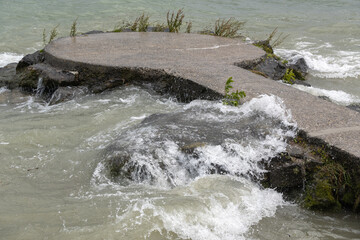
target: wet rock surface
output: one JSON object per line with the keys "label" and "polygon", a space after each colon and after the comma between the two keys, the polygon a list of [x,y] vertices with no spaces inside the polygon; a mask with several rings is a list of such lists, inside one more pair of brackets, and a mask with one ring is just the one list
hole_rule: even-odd
{"label": "wet rock surface", "polygon": [[288,65],[289,69],[293,69],[295,74],[297,78],[301,80],[306,80],[304,79],[308,73],[308,70],[309,68],[304,58],[299,58],[294,64],[290,64]]}
{"label": "wet rock surface", "polygon": [[[40,96],[44,98],[45,100],[49,100],[54,92],[60,87],[65,86],[71,86],[78,85],[77,77],[78,73],[74,71],[66,71],[59,69],[53,67],[47,64],[43,63],[37,63],[37,64],[26,67],[16,76],[19,78],[19,85],[24,91],[36,93]],[[41,94],[38,93],[41,87]]]}
{"label": "wet rock surface", "polygon": [[312,86],[304,81],[306,76],[308,72],[308,67],[305,61],[305,59],[301,58],[296,61],[296,62],[292,64],[288,64],[287,61],[281,61],[280,58],[273,54],[267,54],[262,57],[258,59],[252,60],[248,60],[236,63],[235,64],[236,66],[252,71],[252,72],[274,80],[279,80],[283,79],[287,71],[291,70],[294,74],[294,78],[293,83],[308,86]]}
{"label": "wet rock surface", "polygon": [[16,73],[16,69],[17,63],[11,63],[2,68],[0,68],[0,87],[6,87],[10,89],[12,89],[18,87],[18,81],[16,81],[15,77]]}
{"label": "wet rock surface", "polygon": [[40,50],[30,54],[29,54],[23,57],[19,62],[16,67],[16,72],[19,72],[23,70],[27,67],[35,64],[44,62],[45,59],[44,52]]}
{"label": "wet rock surface", "polygon": [[359,176],[360,170],[359,166],[352,159],[353,157],[347,154],[339,154],[340,151],[314,139],[307,139],[303,132],[298,137],[290,141],[286,151],[280,154],[271,160],[269,164],[264,164],[268,171],[261,181],[263,186],[274,188],[284,193],[285,197],[290,200],[297,201],[307,208],[314,210],[332,211],[346,208],[356,212],[360,211],[359,200],[360,202],[360,180]]}
{"label": "wet rock surface", "polygon": [[286,66],[277,60],[271,57],[265,57],[257,66],[252,69],[263,73],[270,78],[275,80],[279,80],[282,79],[285,74],[286,70]]}

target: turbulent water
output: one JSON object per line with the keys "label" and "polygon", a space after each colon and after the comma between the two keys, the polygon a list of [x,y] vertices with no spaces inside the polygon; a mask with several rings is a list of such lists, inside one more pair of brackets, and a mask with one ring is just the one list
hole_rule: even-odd
{"label": "turbulent water", "polygon": [[[270,189],[263,189],[251,180],[255,176],[261,177],[263,170],[257,162],[268,159],[286,148],[285,137],[293,135],[296,124],[291,121],[291,114],[277,97],[264,95],[254,99],[239,108],[223,105],[219,102],[199,101],[183,104],[151,94],[147,91],[136,87],[128,87],[111,92],[80,97],[68,102],[50,106],[35,97],[23,96],[2,88],[0,92],[0,154],[2,166],[0,170],[0,227],[1,239],[179,239],[290,239],[357,239],[360,235],[359,218],[351,214],[322,215],[303,210],[296,205],[285,201],[280,193]],[[132,165],[132,175],[113,178],[109,176],[109,170],[106,166],[108,158],[126,151],[131,155],[128,167]],[[186,159],[181,149],[187,143],[201,141],[207,143],[196,148],[194,156]],[[221,166],[226,174],[210,174],[213,166]],[[193,123],[183,125],[184,120]],[[199,128],[202,122],[209,124]],[[164,121],[164,116],[171,117]]]}
{"label": "turbulent water", "polygon": [[[35,96],[26,96],[0,87],[0,239],[171,239],[175,240],[250,239],[360,239],[360,221],[358,216],[348,213],[327,214],[313,213],[284,200],[281,194],[273,190],[261,188],[253,179],[260,178],[264,171],[258,161],[266,161],[286,148],[285,138],[295,134],[294,129],[296,125],[280,99],[274,96],[260,96],[238,108],[225,106],[218,102],[199,101],[183,104],[156,95],[147,90],[132,86],[98,95],[81,96],[70,101],[50,106]],[[42,48],[42,34],[44,27],[48,31],[59,23],[60,36],[67,36],[74,18],[78,17],[78,31],[111,30],[123,20],[132,20],[144,11],[150,14],[153,21],[164,22],[168,10],[184,8],[187,21],[192,20],[195,31],[211,26],[215,19],[233,17],[247,22],[242,33],[252,39],[264,39],[276,27],[290,37],[275,51],[281,56],[294,60],[303,56],[311,68],[308,80],[314,87],[294,86],[315,95],[328,97],[338,104],[347,105],[360,102],[360,4],[359,0],[297,1],[287,0],[265,1],[211,1],[207,0],[191,1],[117,1],[113,0],[87,1],[1,0],[0,5],[0,67],[20,60],[23,55]],[[127,161],[118,177],[110,177],[109,160],[121,157],[125,151]],[[199,147],[186,156],[186,147],[194,143]],[[37,94],[41,94],[41,81]]]}

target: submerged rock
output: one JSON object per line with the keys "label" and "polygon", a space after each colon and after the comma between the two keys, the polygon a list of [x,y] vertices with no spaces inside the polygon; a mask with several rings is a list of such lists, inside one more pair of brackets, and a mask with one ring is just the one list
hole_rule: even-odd
{"label": "submerged rock", "polygon": [[17,64],[15,63],[11,63],[2,68],[0,68],[0,88],[2,87],[6,87],[10,89],[16,88],[18,86],[18,82],[16,78],[15,79],[16,72],[16,68]]}

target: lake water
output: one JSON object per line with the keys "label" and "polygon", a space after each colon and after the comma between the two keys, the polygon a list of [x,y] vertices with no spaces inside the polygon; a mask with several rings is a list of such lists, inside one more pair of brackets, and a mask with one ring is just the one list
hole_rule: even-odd
{"label": "lake water", "polygon": [[[347,212],[328,214],[314,213],[284,200],[281,194],[269,189],[264,189],[250,180],[251,176],[260,176],[263,171],[257,164],[261,159],[267,160],[286,148],[285,138],[295,134],[291,129],[296,125],[280,99],[273,96],[259,96],[239,108],[224,106],[218,102],[199,101],[183,104],[157,95],[146,89],[131,86],[106,93],[79,97],[71,101],[51,106],[34,97],[24,96],[0,87],[0,158],[2,165],[0,169],[0,239],[190,239],[195,240],[212,239],[360,239],[360,218]],[[111,30],[122,20],[132,20],[143,12],[150,13],[152,21],[165,22],[167,11],[183,8],[187,19],[193,21],[194,31],[210,27],[216,19],[232,17],[246,21],[243,34],[252,39],[264,39],[276,27],[290,37],[276,50],[279,55],[293,59],[305,57],[311,69],[308,81],[315,87],[303,90],[329,97],[338,104],[360,103],[360,2],[356,0],[335,1],[331,0],[301,1],[280,0],[238,1],[116,1],[112,0],[88,1],[0,0],[0,67],[20,59],[23,55],[42,48],[42,34],[44,27],[48,30],[59,24],[60,37],[68,35],[73,20],[78,17],[78,31]],[[194,131],[193,140],[197,141],[203,136],[194,128],[185,129],[183,125],[168,125],[174,131],[160,136],[161,121],[148,125],[142,122],[151,115],[160,113],[180,116],[202,127],[201,122],[230,126],[219,130],[223,137],[232,133],[234,137],[224,137],[220,142],[198,147],[197,158],[186,159],[179,149],[183,146],[173,138],[180,131]],[[143,166],[150,179],[134,173],[127,181],[109,178],[105,159],[115,153],[109,150],[126,147],[132,151],[130,166]],[[229,171],[228,175],[211,175],[206,169],[215,165],[222,165]],[[239,118],[241,132],[249,132],[241,140],[236,138],[239,130],[231,127],[235,115]],[[162,159],[162,164],[157,164],[157,159]]]}
{"label": "lake water", "polygon": [[[51,106],[34,97],[20,96],[3,89],[0,94],[0,154],[2,165],[0,169],[0,239],[188,239],[198,240],[203,239],[297,239],[360,239],[360,222],[358,216],[348,213],[329,214],[313,213],[284,200],[281,194],[271,189],[263,189],[256,183],[249,180],[253,176],[261,176],[263,170],[257,163],[262,159],[267,160],[286,148],[285,137],[294,135],[292,127],[296,126],[281,100],[274,96],[260,96],[239,107],[224,106],[221,102],[195,101],[188,104],[181,104],[154,94],[144,89],[132,86],[107,93],[79,97],[74,100]],[[131,177],[115,179],[111,178],[106,167],[106,159],[125,152],[132,156],[125,171],[133,169]],[[186,158],[180,150],[182,143],[174,139],[183,135],[191,141],[210,141],[212,137],[203,134],[217,128],[211,144],[198,147],[195,157]],[[140,122],[155,113],[172,114],[176,120],[167,125],[153,117],[149,119],[147,124]],[[228,171],[228,175],[212,175],[206,170],[217,165]],[[203,126],[194,130],[193,125]],[[167,131],[161,130],[166,125]],[[184,125],[181,121],[190,122]]]}

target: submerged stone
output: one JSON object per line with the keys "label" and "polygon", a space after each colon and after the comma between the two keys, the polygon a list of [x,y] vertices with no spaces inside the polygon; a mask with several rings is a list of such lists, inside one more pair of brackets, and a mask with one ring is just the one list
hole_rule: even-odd
{"label": "submerged stone", "polygon": [[7,65],[2,68],[0,68],[0,88],[2,87],[6,87],[10,89],[16,88],[18,86],[18,82],[16,78],[15,79],[16,69],[17,64],[16,63],[12,63]]}

